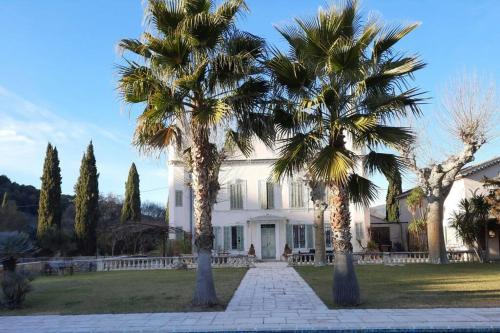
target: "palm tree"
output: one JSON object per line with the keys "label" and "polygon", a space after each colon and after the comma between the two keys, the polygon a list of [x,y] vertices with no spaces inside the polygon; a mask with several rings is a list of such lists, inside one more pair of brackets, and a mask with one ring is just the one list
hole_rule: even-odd
{"label": "palm tree", "polygon": [[182,145],[190,163],[194,196],[194,214],[198,257],[197,280],[192,304],[209,306],[217,303],[211,267],[211,252],[214,238],[211,221],[214,192],[211,181],[218,176],[218,167],[214,160],[219,160],[213,139],[221,137],[220,129],[224,130],[227,143],[247,154],[251,151],[250,138],[253,133],[269,144],[268,129],[271,117],[259,110],[268,90],[268,84],[262,73],[261,66],[265,45],[263,40],[251,34],[238,30],[235,25],[236,18],[248,9],[243,0],[226,0],[216,7],[211,0],[149,0],[146,15],[150,28],[140,39],[124,39],[119,43],[122,49],[136,55],[141,60],[133,61],[125,58],[126,65],[120,67],[119,89],[127,103],[139,103],[145,106],[137,121],[134,143],[144,151],[161,150],[171,144]]}
{"label": "palm tree", "polygon": [[279,138],[278,159],[274,165],[274,175],[278,180],[303,171],[327,185],[329,192],[330,221],[332,232],[335,261],[333,300],[338,305],[354,305],[360,302],[359,290],[352,260],[349,202],[366,205],[376,196],[376,186],[362,175],[377,172],[387,173],[402,169],[404,160],[388,152],[376,152],[380,148],[403,146],[415,140],[410,128],[391,126],[391,120],[413,114],[420,115],[421,92],[416,88],[409,88],[409,80],[414,72],[425,66],[416,56],[405,56],[392,48],[396,43],[417,27],[417,23],[402,27],[387,28],[374,19],[363,22],[356,1],[349,1],[341,8],[333,6],[319,10],[317,16],[307,19],[295,19],[295,24],[277,29],[288,43],[290,50],[286,54],[276,50],[272,50],[272,57],[267,63],[276,90],[272,105]]}
{"label": "palm tree", "polygon": [[[458,235],[461,237],[465,244],[474,249],[479,259],[485,262],[489,262],[488,229],[488,224],[491,205],[487,201],[485,196],[481,194],[477,194],[475,190],[470,198],[465,198],[460,201],[459,206],[459,210],[452,213],[452,217],[450,219],[450,225],[457,230]],[[483,256],[480,255],[481,247],[481,237],[484,236],[484,247]],[[484,232],[484,235],[480,234]]]}

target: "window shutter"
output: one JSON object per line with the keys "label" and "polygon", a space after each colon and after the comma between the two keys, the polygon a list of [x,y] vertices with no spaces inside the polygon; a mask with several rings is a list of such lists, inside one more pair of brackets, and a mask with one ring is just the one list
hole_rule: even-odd
{"label": "window shutter", "polygon": [[221,234],[220,236],[221,231],[221,227],[217,226],[215,226],[214,228],[213,226],[214,240],[214,250],[217,251],[221,250],[222,249],[221,242]]}
{"label": "window shutter", "polygon": [[235,183],[236,193],[236,207],[237,209],[241,209],[242,205],[242,192],[241,183],[237,183],[236,185]]}
{"label": "window shutter", "polygon": [[231,246],[231,227],[225,226],[224,229],[224,250],[229,250]]}
{"label": "window shutter", "polygon": [[312,225],[307,223],[305,232],[306,236],[306,248],[314,248],[313,238],[313,234]]}
{"label": "window shutter", "polygon": [[291,208],[295,207],[295,191],[294,187],[295,183],[293,182],[291,182],[289,188],[289,207]]}
{"label": "window shutter", "polygon": [[242,180],[241,182],[240,180],[240,193],[241,191],[240,200],[241,204],[239,205],[240,209],[244,209],[245,207],[245,201],[247,194],[247,184],[246,180]]}
{"label": "window shutter", "polygon": [[259,205],[261,209],[266,209],[267,207],[266,188],[266,182],[262,180],[260,180],[258,185],[259,189]]}
{"label": "window shutter", "polygon": [[230,209],[235,209],[235,194],[236,196],[235,189],[235,184],[231,184],[229,185],[230,193]]}
{"label": "window shutter", "polygon": [[266,186],[267,204],[267,208],[270,209],[274,209],[274,184],[270,182],[266,182]]}
{"label": "window shutter", "polygon": [[292,248],[293,248],[293,226],[289,224],[287,224],[286,227],[286,241],[289,247]]}
{"label": "window shutter", "polygon": [[239,251],[243,251],[244,249],[244,233],[243,226],[237,226],[237,240],[238,238],[237,245],[237,250]]}

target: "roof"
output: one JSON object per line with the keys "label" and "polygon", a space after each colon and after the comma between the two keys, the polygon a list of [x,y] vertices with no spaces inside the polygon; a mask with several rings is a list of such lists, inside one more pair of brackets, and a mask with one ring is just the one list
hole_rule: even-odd
{"label": "roof", "polygon": [[500,164],[500,156],[497,156],[493,158],[478,164],[469,166],[469,167],[464,168],[459,172],[459,176],[464,177],[471,175],[475,173],[483,170],[487,168],[495,165]]}

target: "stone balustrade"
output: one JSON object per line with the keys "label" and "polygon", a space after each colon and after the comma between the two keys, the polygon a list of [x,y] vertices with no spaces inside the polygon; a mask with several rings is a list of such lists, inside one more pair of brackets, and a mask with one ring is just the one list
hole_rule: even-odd
{"label": "stone balustrade", "polygon": [[[178,256],[176,257],[155,257],[133,258],[116,258],[100,259],[96,261],[97,267],[97,271],[136,270],[167,269],[192,268],[196,268],[197,264],[197,256]],[[220,256],[212,256],[212,268],[226,268],[231,267],[235,268],[242,267],[254,267],[254,257],[245,255],[222,255]]]}
{"label": "stone balustrade", "polygon": [[[355,263],[360,264],[380,264],[391,265],[404,264],[425,263],[429,263],[428,252],[379,252],[367,253],[355,252],[353,255]],[[479,261],[474,251],[447,251],[448,258],[451,263],[473,262],[477,262]],[[287,259],[290,266],[301,266],[314,265],[314,254],[297,253],[295,254],[289,255]],[[328,265],[332,265],[334,261],[334,256],[331,252],[326,255],[326,262]]]}

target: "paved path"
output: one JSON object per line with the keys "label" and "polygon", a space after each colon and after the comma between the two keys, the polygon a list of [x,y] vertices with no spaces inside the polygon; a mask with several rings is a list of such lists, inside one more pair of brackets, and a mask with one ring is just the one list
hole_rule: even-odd
{"label": "paved path", "polygon": [[225,312],[156,313],[103,315],[33,316],[12,316],[0,317],[0,333],[23,333],[34,332],[41,333],[64,332],[198,332],[229,331],[336,331],[347,330],[351,332],[358,331],[398,329],[405,333],[410,329],[432,329],[440,332],[461,329],[468,332],[500,332],[500,308],[422,309],[410,309],[328,310],[311,289],[295,271],[282,263],[263,263],[248,271]]}
{"label": "paved path", "polygon": [[248,271],[225,311],[241,311],[252,312],[262,310],[266,311],[279,312],[302,310],[326,310],[327,308],[305,281],[299,275],[293,268],[287,266],[287,262],[267,262],[256,264],[256,268]]}

